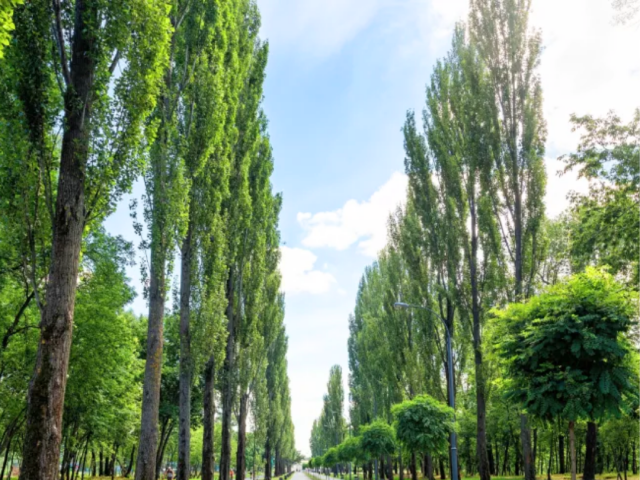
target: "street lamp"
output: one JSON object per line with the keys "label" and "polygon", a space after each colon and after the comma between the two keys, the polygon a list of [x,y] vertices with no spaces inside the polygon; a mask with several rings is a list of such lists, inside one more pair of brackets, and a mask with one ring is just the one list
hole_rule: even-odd
{"label": "street lamp", "polygon": [[[397,308],[421,309],[429,312],[441,320],[445,328],[446,336],[447,361],[449,381],[448,391],[449,401],[449,405],[454,411],[454,417],[455,415],[455,409],[454,386],[452,350],[452,338],[450,330],[448,326],[441,316],[429,308],[418,305],[413,305],[402,302],[397,302],[393,305]],[[450,432],[451,452],[451,474],[452,480],[458,480],[457,436],[454,429]]]}

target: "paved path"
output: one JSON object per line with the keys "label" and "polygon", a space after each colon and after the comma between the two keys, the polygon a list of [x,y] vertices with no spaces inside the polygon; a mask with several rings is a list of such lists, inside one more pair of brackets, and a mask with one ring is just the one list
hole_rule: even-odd
{"label": "paved path", "polygon": [[310,480],[310,478],[306,476],[303,472],[294,472],[294,473],[290,478],[290,480]]}

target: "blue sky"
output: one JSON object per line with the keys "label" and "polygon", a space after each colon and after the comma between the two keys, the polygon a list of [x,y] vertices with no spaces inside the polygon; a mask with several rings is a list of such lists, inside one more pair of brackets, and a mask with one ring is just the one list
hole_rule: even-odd
{"label": "blue sky", "polygon": [[[319,415],[330,366],[341,364],[346,388],[348,361],[346,348],[348,315],[352,311],[359,278],[386,240],[386,217],[404,198],[406,189],[401,130],[407,109],[422,110],[425,87],[435,60],[447,52],[454,23],[466,16],[467,0],[257,0],[263,15],[262,37],[270,40],[270,57],[265,88],[265,104],[276,163],[273,184],[285,196],[281,218],[283,287],[287,296],[286,324],[289,337],[288,357],[297,448],[308,455],[311,422]],[[635,50],[640,43],[640,25],[613,26],[609,0],[533,0],[532,24],[542,29],[545,48],[540,71],[545,95],[545,113],[549,131],[547,147],[549,179],[547,201],[549,215],[557,215],[566,205],[567,191],[585,189],[573,176],[556,178],[557,156],[574,148],[578,139],[567,124],[570,112],[601,114],[612,108],[627,118],[640,103],[640,57]],[[130,197],[124,198],[117,212],[106,221],[109,231],[135,241],[128,214],[128,200],[142,194],[139,183]],[[146,313],[145,302],[140,296],[131,307],[138,313]],[[129,272],[139,291],[138,266]]]}

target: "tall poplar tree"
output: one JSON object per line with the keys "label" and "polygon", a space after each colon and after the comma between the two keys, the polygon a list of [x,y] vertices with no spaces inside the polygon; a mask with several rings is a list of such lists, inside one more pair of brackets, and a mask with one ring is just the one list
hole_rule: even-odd
{"label": "tall poplar tree", "polygon": [[[542,113],[542,90],[537,72],[541,50],[541,36],[529,28],[529,15],[531,0],[472,0],[470,18],[471,38],[488,73],[493,100],[493,124],[498,132],[500,149],[494,156],[492,199],[494,216],[500,228],[503,254],[510,262],[514,285],[506,291],[509,301],[519,300],[532,296],[541,258],[541,237],[546,179],[543,157],[546,128]],[[526,414],[521,414],[521,439],[526,480],[535,480],[535,473],[530,430]]]}
{"label": "tall poplar tree", "polygon": [[231,464],[231,429],[232,415],[237,398],[238,384],[237,358],[244,303],[244,280],[251,257],[250,240],[252,225],[252,203],[250,170],[252,162],[259,149],[261,129],[264,123],[259,114],[266,63],[268,55],[268,46],[257,39],[260,20],[256,5],[248,2],[244,17],[246,35],[244,39],[248,62],[248,73],[240,94],[236,118],[237,138],[232,150],[230,181],[230,195],[223,205],[223,217],[227,226],[227,245],[226,254],[227,274],[226,287],[227,309],[227,335],[226,352],[221,374],[222,430],[220,468],[221,480],[228,480]]}
{"label": "tall poplar tree", "polygon": [[[47,2],[39,0],[15,8],[15,41],[5,52],[7,60],[14,65],[19,76],[14,97],[20,100],[20,108],[13,111],[6,120],[13,122],[15,113],[26,120],[31,154],[22,158],[21,173],[34,166],[39,173],[35,188],[45,190],[45,212],[50,218],[50,253],[45,296],[37,299],[41,314],[40,339],[34,373],[29,389],[21,478],[56,478],[59,460],[63,412],[81,248],[84,233],[113,209],[120,193],[130,188],[132,180],[141,168],[140,147],[144,145],[144,123],[155,102],[170,29],[166,15],[167,2],[142,2],[125,0],[110,2],[88,0]],[[57,121],[63,126],[61,146],[49,144]],[[63,97],[62,105],[54,100],[59,95]],[[34,255],[31,268],[38,269]]]}
{"label": "tall poplar tree", "polygon": [[155,480],[157,471],[158,429],[161,378],[163,359],[163,339],[165,308],[167,289],[167,275],[171,270],[173,253],[187,227],[187,201],[190,185],[187,177],[186,164],[182,148],[181,115],[183,111],[186,89],[194,80],[194,69],[202,52],[204,43],[197,30],[210,28],[203,21],[204,10],[193,8],[189,0],[178,0],[172,3],[169,15],[173,29],[170,46],[169,62],[163,74],[163,86],[158,104],[152,119],[158,124],[158,132],[149,151],[149,167],[145,173],[146,192],[144,210],[144,216],[149,230],[147,241],[142,244],[150,249],[149,264],[145,266],[144,276],[148,278],[147,294],[149,307],[145,371],[143,388],[140,439],[135,472],[135,480]]}
{"label": "tall poplar tree", "polygon": [[[224,245],[221,223],[221,202],[228,194],[229,149],[225,136],[230,130],[228,123],[233,127],[233,116],[228,113],[235,110],[240,86],[237,80],[236,44],[240,25],[239,21],[238,2],[222,2],[218,0],[210,0],[193,5],[189,14],[184,20],[189,39],[184,48],[191,49],[193,80],[184,88],[184,98],[179,113],[179,127],[187,180],[190,186],[187,207],[188,213],[186,230],[180,239],[181,267],[180,292],[180,386],[177,479],[187,480],[190,475],[191,394],[194,372],[198,365],[192,349],[192,307],[195,306],[197,321],[215,324],[196,326],[201,333],[216,338],[218,307],[221,301],[219,251]],[[212,386],[206,381],[206,434],[202,442],[208,449],[203,454],[203,474],[208,475],[212,467],[212,449],[208,448],[210,444]],[[218,344],[210,339],[201,348],[207,351],[210,363],[214,363]],[[213,374],[212,367],[207,365],[207,376]],[[203,279],[198,279],[198,266]]]}
{"label": "tall poplar tree", "polygon": [[485,309],[492,304],[493,292],[500,286],[496,282],[498,257],[493,253],[500,240],[491,209],[491,174],[496,142],[491,115],[492,101],[486,75],[474,49],[466,40],[464,26],[459,24],[454,34],[452,51],[444,61],[437,64],[427,94],[427,109],[425,113],[427,137],[440,187],[440,200],[443,210],[452,205],[452,214],[447,218],[454,224],[448,226],[457,232],[449,239],[456,242],[464,257],[464,270],[460,278],[456,280],[456,298],[460,305],[460,315],[463,320],[471,320],[470,328],[473,334],[477,417],[477,432],[476,441],[478,464],[481,480],[488,480],[490,476],[486,434],[486,403],[481,332]]}

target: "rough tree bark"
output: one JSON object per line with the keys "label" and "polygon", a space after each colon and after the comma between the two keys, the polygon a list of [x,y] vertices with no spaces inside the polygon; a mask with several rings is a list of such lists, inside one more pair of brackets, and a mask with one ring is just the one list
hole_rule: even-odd
{"label": "rough tree bark", "polygon": [[565,452],[564,439],[564,435],[560,434],[559,437],[559,473],[564,475],[565,471]]}
{"label": "rough tree bark", "polygon": [[597,437],[597,425],[593,422],[588,422],[587,425],[586,442],[586,446],[584,464],[584,469],[583,480],[595,480],[596,468],[596,459]]}
{"label": "rough tree bark", "polygon": [[233,304],[234,306],[234,275],[232,269],[229,273],[227,284],[227,296],[228,304],[226,314],[228,320],[227,325],[228,337],[227,335],[226,356],[223,364],[222,375],[223,386],[222,389],[222,421],[221,444],[220,473],[220,480],[229,480],[229,476],[231,465],[231,417],[233,408],[235,388],[234,374],[235,356],[235,322]]}
{"label": "rough tree bark", "polygon": [[528,422],[528,416],[524,414],[520,414],[520,428],[522,451],[522,462],[525,480],[535,480],[535,467],[533,459],[531,441],[531,431]]}
{"label": "rough tree bark", "polygon": [[63,408],[67,377],[81,243],[85,220],[85,176],[91,127],[93,95],[93,83],[96,68],[95,53],[98,4],[90,0],[77,0],[75,4],[75,19],[69,80],[64,98],[64,124],[58,185],[53,228],[53,238],[49,279],[46,291],[46,302],[42,311],[40,326],[41,332],[33,378],[29,386],[26,424],[20,476],[21,480],[52,480],[56,478],[60,454]]}
{"label": "rough tree bark", "polygon": [[240,397],[239,407],[238,422],[236,462],[236,476],[237,480],[245,480],[246,460],[245,454],[246,450],[246,423],[248,411],[248,405],[249,395],[245,393]]}
{"label": "rough tree bark", "polygon": [[204,406],[203,433],[202,468],[202,480],[214,480],[214,467],[215,463],[214,452],[215,405],[215,394],[214,390],[215,378],[215,360],[212,354],[205,366],[204,377],[205,382],[203,398]]}
{"label": "rough tree bark", "polygon": [[[4,480],[5,469],[7,465],[11,446],[12,438],[10,438],[7,444],[5,455],[2,467],[2,471],[0,473],[0,480]],[[11,470],[9,473],[9,478],[11,474]],[[11,469],[11,465],[9,468]]]}
{"label": "rough tree bark", "polygon": [[128,465],[126,471],[125,470],[124,475],[127,479],[131,473],[133,469],[134,460],[135,458],[136,447],[135,443],[132,447],[132,448]]}
{"label": "rough tree bark", "polygon": [[576,480],[577,465],[576,464],[576,455],[575,434],[574,429],[575,423],[571,420],[568,425],[569,431],[569,446],[570,454],[571,480]]}
{"label": "rough tree bark", "polygon": [[495,461],[491,442],[488,442],[487,449],[489,465],[489,467],[491,474],[495,475],[496,474],[495,465]]}
{"label": "rough tree bark", "polygon": [[265,444],[265,480],[272,480],[271,457],[272,454],[271,449],[271,441],[270,436],[268,431],[267,438]]}
{"label": "rough tree bark", "polygon": [[190,480],[190,440],[191,418],[191,392],[192,368],[190,326],[190,303],[192,260],[193,209],[190,209],[189,223],[182,247],[181,270],[180,313],[180,362],[179,385],[179,422],[177,480]]}
{"label": "rough tree bark", "polygon": [[150,268],[149,307],[147,348],[147,354],[144,377],[140,437],[135,474],[135,480],[155,480],[157,467],[156,463],[158,448],[158,427],[163,346],[163,324],[165,304],[165,262],[164,253],[156,249],[156,254],[152,254],[152,260]]}
{"label": "rough tree bark", "polygon": [[490,480],[490,467],[487,449],[486,430],[486,410],[485,387],[483,364],[481,334],[481,309],[479,296],[477,263],[478,249],[477,214],[475,206],[475,198],[470,201],[471,233],[470,275],[471,283],[473,327],[473,339],[476,380],[477,422],[476,448],[480,480]]}

